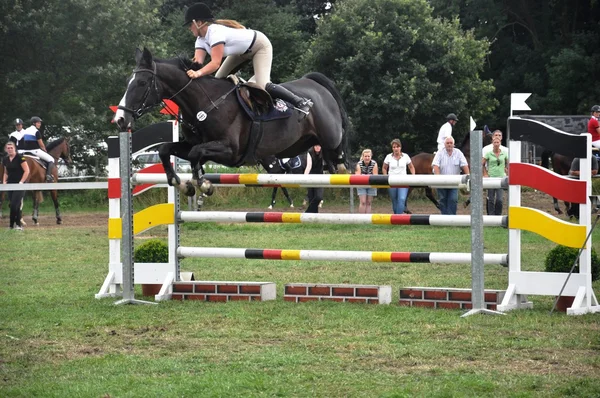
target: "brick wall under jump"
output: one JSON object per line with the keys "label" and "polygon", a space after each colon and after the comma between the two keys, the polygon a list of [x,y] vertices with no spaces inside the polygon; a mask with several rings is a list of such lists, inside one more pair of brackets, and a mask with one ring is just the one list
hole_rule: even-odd
{"label": "brick wall under jump", "polygon": [[[406,306],[452,309],[472,309],[471,296],[471,289],[449,288],[415,287],[406,287],[399,290],[399,305]],[[505,292],[504,290],[491,290],[486,289],[484,292],[484,299],[485,307],[490,310],[496,310],[497,305],[502,302]]]}
{"label": "brick wall under jump", "polygon": [[293,283],[284,285],[284,300],[292,302],[323,301],[330,301],[360,303],[383,304],[389,304],[391,301],[391,286],[367,285],[330,284]]}
{"label": "brick wall under jump", "polygon": [[276,297],[276,287],[275,283],[269,282],[241,282],[219,281],[191,281],[183,282],[173,282],[173,287],[172,300],[195,300],[216,302],[239,301],[261,301],[274,300]]}

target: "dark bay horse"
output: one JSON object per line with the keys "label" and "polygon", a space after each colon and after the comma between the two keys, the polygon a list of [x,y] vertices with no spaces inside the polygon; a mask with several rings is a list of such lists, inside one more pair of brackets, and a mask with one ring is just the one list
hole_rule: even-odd
{"label": "dark bay horse", "polygon": [[306,118],[299,118],[297,112],[290,117],[262,123],[258,130],[262,132],[251,137],[250,133],[253,122],[239,103],[236,93],[236,85],[227,79],[218,79],[207,75],[191,81],[185,71],[189,69],[198,69],[199,65],[182,58],[162,60],[153,58],[150,51],[136,49],[136,66],[114,119],[121,131],[131,130],[134,120],[161,104],[163,98],[168,98],[178,105],[182,115],[181,121],[184,140],[176,143],[165,143],[158,150],[169,184],[176,186],[187,195],[194,195],[194,188],[190,182],[182,185],[169,160],[170,154],[189,161],[193,167],[193,183],[206,193],[212,193],[211,183],[203,179],[205,161],[212,161],[229,167],[238,167],[244,164],[256,164],[258,160],[273,155],[279,158],[293,157],[320,143],[328,164],[336,164],[339,172],[345,172],[349,129],[350,125],[343,101],[333,82],[320,73],[309,73],[300,79],[282,84],[298,95],[311,99],[314,104]]}
{"label": "dark bay horse", "polygon": [[[541,155],[541,166],[547,169],[552,169],[556,173],[563,176],[569,175],[569,173],[573,159],[572,157],[566,156],[561,154],[555,153],[549,150],[544,150]],[[562,210],[561,210],[557,199],[553,197],[554,208],[558,214],[563,214]],[[572,204],[568,202],[564,202],[565,210],[568,214]]]}
{"label": "dark bay horse", "polygon": [[[268,174],[304,174],[307,164],[307,153],[302,154],[285,161],[274,156],[271,156],[265,159],[261,159],[259,162]],[[283,193],[292,208],[293,208],[293,201],[286,187],[280,187]],[[275,199],[278,188],[274,187],[272,191],[271,202],[268,208],[272,209],[276,202]]]}
{"label": "dark bay horse", "polygon": [[[67,165],[72,162],[70,153],[70,149],[68,139],[64,138],[60,138],[49,143],[46,147],[47,151],[55,160],[55,165],[57,165],[58,159],[62,159]],[[27,183],[46,183],[46,166],[41,164],[39,158],[30,156],[25,154],[27,163],[29,167],[30,173]],[[35,225],[39,225],[38,219],[39,217],[39,205],[43,200],[42,191],[32,191],[33,202],[32,207],[33,207],[32,218]],[[57,190],[50,191],[54,205],[57,223],[62,225],[62,219],[58,199]],[[53,171],[53,182],[58,182],[58,168],[56,166]],[[0,200],[0,210],[2,207],[2,197]],[[0,164],[0,173],[4,172]]]}
{"label": "dark bay horse", "polygon": [[[415,170],[415,174],[433,174],[432,165],[435,154],[422,152],[410,158]],[[464,138],[460,146],[456,146],[465,156],[468,162],[470,163],[470,132]],[[439,203],[437,200],[431,187],[425,187],[426,197],[439,209]],[[483,136],[483,146],[489,145],[492,141],[492,134],[490,133],[482,132]],[[408,197],[413,188],[409,188],[406,203],[408,203]],[[405,213],[411,213],[408,209],[408,205],[406,205]]]}

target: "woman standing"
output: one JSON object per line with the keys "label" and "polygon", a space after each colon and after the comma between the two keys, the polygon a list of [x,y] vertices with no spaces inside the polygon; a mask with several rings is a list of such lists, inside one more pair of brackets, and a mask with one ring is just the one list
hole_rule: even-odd
{"label": "woman standing", "polygon": [[[508,152],[502,150],[500,138],[497,137],[493,139],[492,146],[492,150],[488,152],[484,155],[482,160],[483,168],[483,177],[504,177],[507,175],[508,167]],[[487,212],[488,215],[502,215],[503,207],[503,188],[497,189],[488,189]]]}
{"label": "woman standing", "polygon": [[270,41],[263,33],[255,30],[247,29],[237,21],[231,20],[215,20],[210,8],[205,3],[197,3],[186,9],[184,25],[189,25],[192,32],[196,38],[194,61],[202,65],[208,53],[211,60],[199,70],[187,70],[188,76],[193,79],[216,72],[215,78],[224,78],[240,69],[247,62],[252,61],[253,65],[254,75],[250,80],[265,90],[272,96],[289,102],[304,114],[307,115],[312,104],[311,100],[297,96],[284,87],[270,82],[273,51]]}
{"label": "woman standing", "polygon": [[[384,160],[383,167],[383,175],[406,175],[408,169],[413,176],[415,173],[415,169],[408,154],[402,153],[401,147],[402,148],[401,142],[398,138],[391,141],[392,153],[388,154]],[[393,213],[396,214],[403,214],[405,209],[407,194],[408,196],[408,187],[404,187],[402,188],[389,188],[390,197],[392,201]]]}
{"label": "woman standing", "polygon": [[[10,141],[5,145],[5,150],[8,154],[1,160],[4,167],[3,184],[12,183],[22,184],[29,178],[29,168],[23,155],[17,154],[16,146],[14,142]],[[18,230],[22,230],[23,228],[20,221],[22,217],[21,212],[21,203],[25,193],[25,191],[9,191],[8,195],[10,206],[10,229]]]}
{"label": "woman standing", "polygon": [[[362,151],[361,157],[356,166],[355,174],[360,175],[378,175],[378,165],[372,158],[372,152],[369,148]],[[357,188],[357,193],[360,200],[359,213],[371,214],[371,209],[373,197],[377,196],[377,188],[367,187],[369,188]]]}

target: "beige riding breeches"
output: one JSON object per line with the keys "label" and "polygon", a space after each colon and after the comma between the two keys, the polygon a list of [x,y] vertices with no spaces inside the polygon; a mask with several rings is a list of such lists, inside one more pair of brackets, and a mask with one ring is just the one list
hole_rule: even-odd
{"label": "beige riding breeches", "polygon": [[272,46],[269,40],[263,33],[256,31],[256,39],[254,43],[247,53],[236,55],[231,55],[226,58],[217,72],[214,77],[221,78],[225,78],[234,70],[239,66],[252,59],[254,75],[248,80],[255,83],[264,89],[267,83],[270,82],[270,74],[271,70],[273,53]]}

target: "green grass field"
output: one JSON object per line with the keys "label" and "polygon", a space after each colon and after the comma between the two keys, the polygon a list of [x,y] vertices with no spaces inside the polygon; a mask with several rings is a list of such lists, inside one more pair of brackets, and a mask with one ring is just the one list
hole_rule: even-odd
{"label": "green grass field", "polygon": [[[277,282],[277,301],[244,303],[164,302],[154,306],[114,306],[115,299],[94,299],[107,273],[108,247],[106,223],[95,226],[28,229],[22,233],[0,230],[3,249],[0,280],[0,397],[196,397],[250,397],[267,396],[320,397],[487,396],[600,397],[600,314],[572,317],[559,313],[549,315],[553,297],[533,297],[535,309],[498,316],[460,317],[462,311],[407,308],[396,305],[400,286],[470,287],[470,265],[310,262],[210,259],[184,259],[181,270],[193,271],[197,280],[244,280]],[[294,249],[429,251],[470,251],[470,234],[466,228],[371,226],[183,224],[182,245]],[[393,288],[393,304],[386,306],[332,303],[326,302],[296,304],[282,301],[284,282],[390,284]],[[523,269],[542,270],[545,255],[554,245],[535,235],[523,233]],[[485,229],[485,252],[502,253],[507,251],[506,229]],[[506,289],[507,267],[485,266],[486,288]],[[155,228],[136,239],[137,245],[150,237],[165,237],[166,228]],[[600,232],[594,233],[595,243],[600,240]]]}

